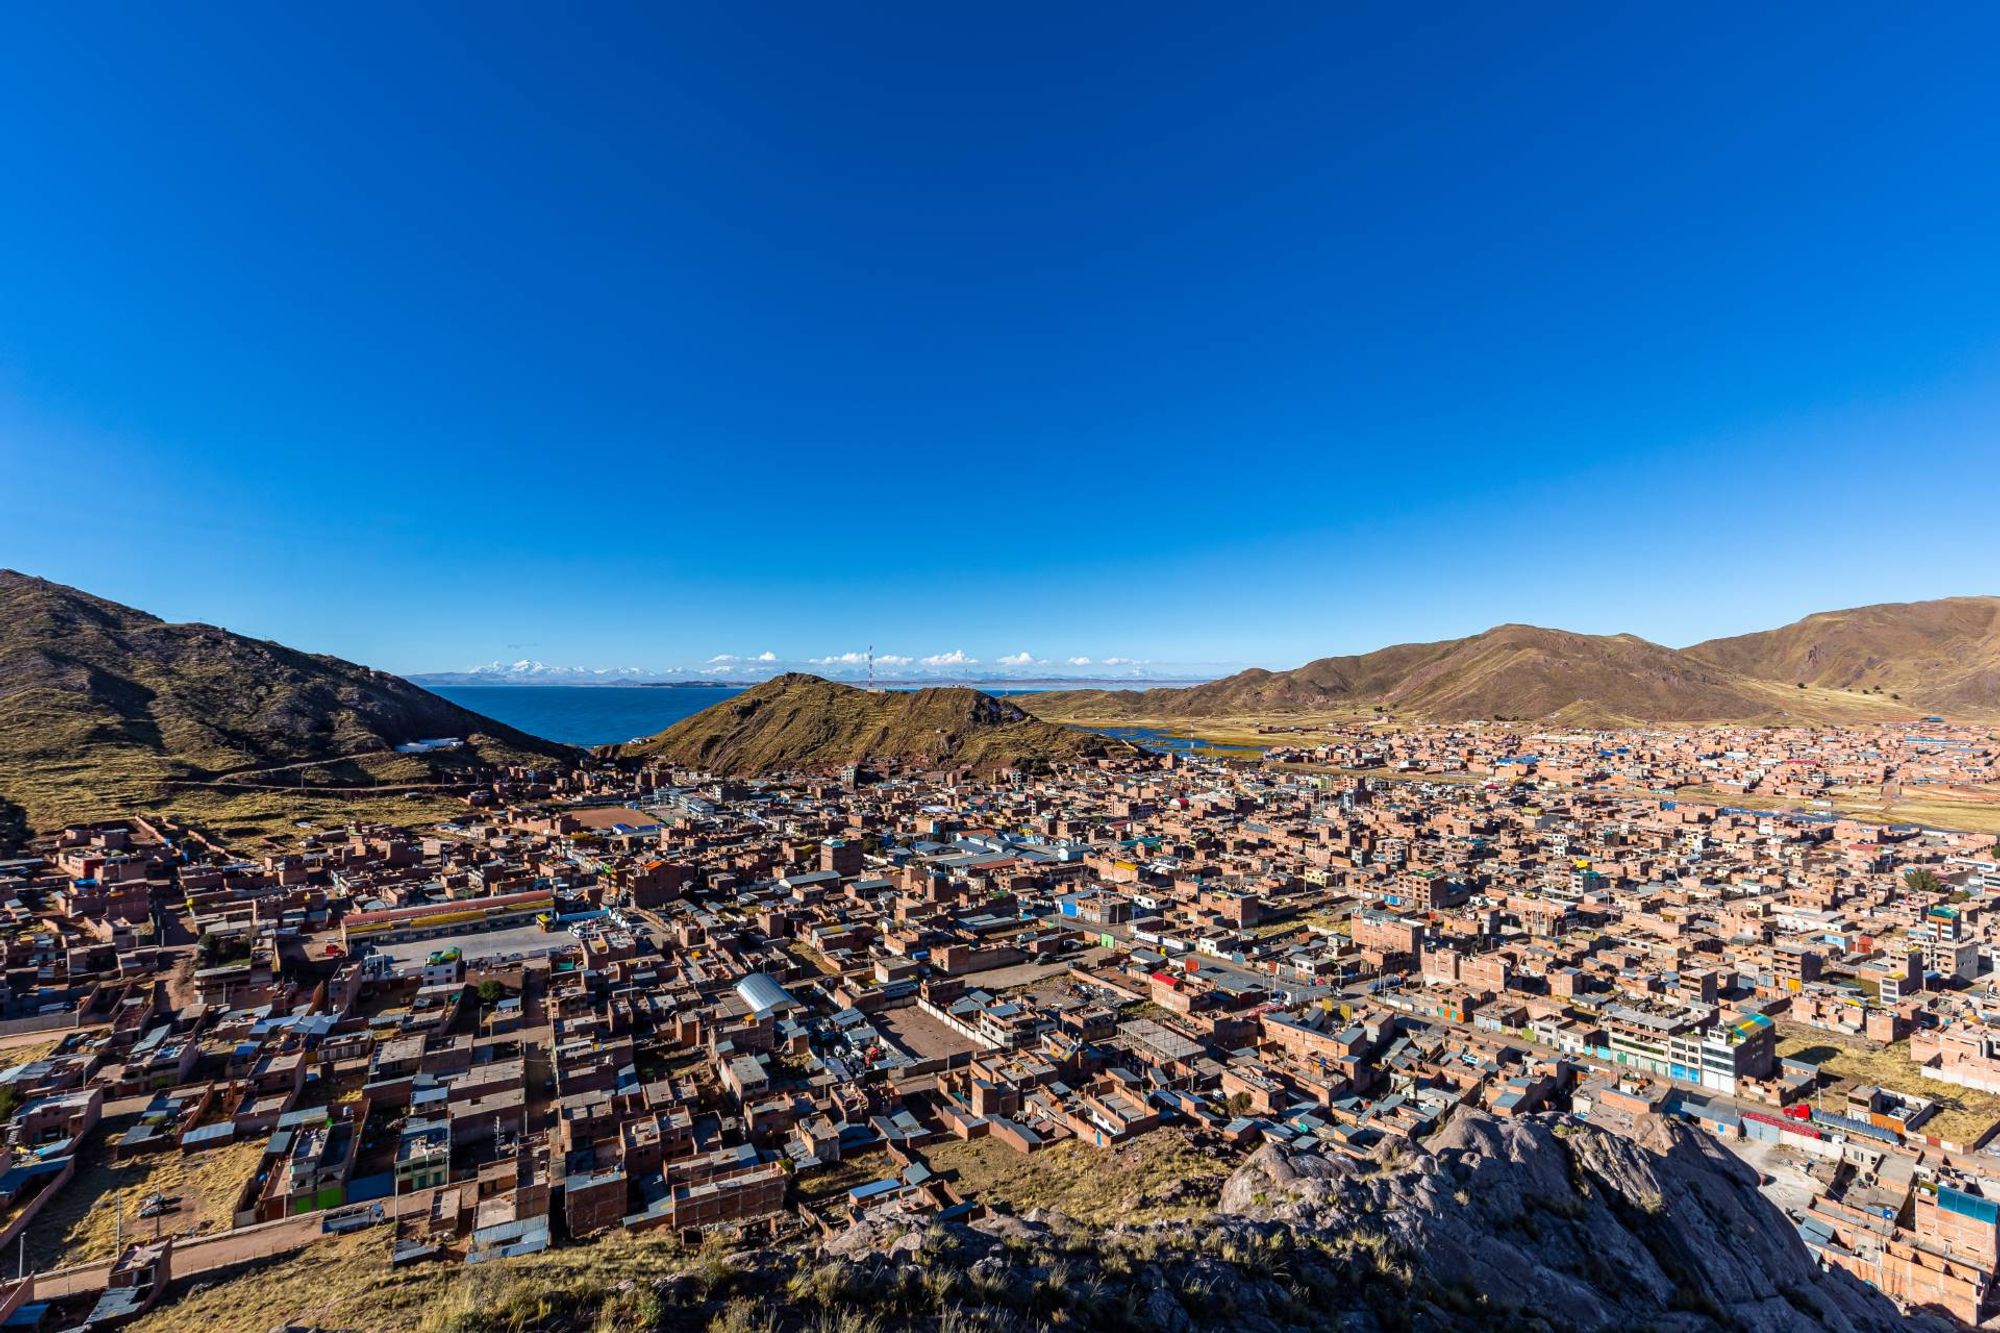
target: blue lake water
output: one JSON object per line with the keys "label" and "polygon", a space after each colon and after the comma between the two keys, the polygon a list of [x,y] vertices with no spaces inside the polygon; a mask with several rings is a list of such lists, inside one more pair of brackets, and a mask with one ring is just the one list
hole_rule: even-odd
{"label": "blue lake water", "polygon": [[544,739],[580,746],[616,744],[647,736],[742,691],[724,688],[593,687],[512,685],[508,686],[442,686],[432,691],[459,705]]}
{"label": "blue lake water", "polygon": [[1219,744],[1181,733],[1158,728],[1139,726],[1104,726],[1091,729],[1109,736],[1131,742],[1145,749],[1166,752],[1183,752],[1203,750],[1250,755],[1262,754],[1265,747],[1239,744]]}
{"label": "blue lake water", "polygon": [[[586,687],[551,685],[510,685],[506,686],[438,686],[432,691],[464,707],[544,739],[580,746],[618,744],[650,735],[742,691],[737,688],[648,687],[626,686]],[[997,695],[1032,693],[1027,690],[994,689],[987,692]]]}

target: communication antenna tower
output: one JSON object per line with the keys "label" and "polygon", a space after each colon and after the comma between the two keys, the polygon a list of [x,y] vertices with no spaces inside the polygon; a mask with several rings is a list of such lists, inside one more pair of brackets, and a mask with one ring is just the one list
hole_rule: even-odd
{"label": "communication antenna tower", "polygon": [[867,686],[868,692],[876,692],[876,687],[872,643],[867,647]]}

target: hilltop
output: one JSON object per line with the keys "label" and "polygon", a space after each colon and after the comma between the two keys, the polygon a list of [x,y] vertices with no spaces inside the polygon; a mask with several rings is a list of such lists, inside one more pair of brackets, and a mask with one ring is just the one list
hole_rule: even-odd
{"label": "hilltop", "polygon": [[1014,704],[963,686],[876,693],[804,673],[777,676],[681,721],[654,736],[601,752],[612,758],[653,758],[743,776],[830,769],[864,761],[990,772],[1009,767],[1044,768],[1053,763],[1108,754],[1121,746],[1103,737],[1035,719]]}
{"label": "hilltop", "polygon": [[1379,708],[1445,722],[1493,718],[1558,721],[1578,725],[1739,721],[1791,722],[1906,715],[1916,706],[1980,713],[2000,711],[2000,598],[1962,598],[1818,614],[1781,629],[1676,650],[1629,634],[1594,635],[1509,623],[1457,640],[1392,646],[1361,655],[1322,658],[1288,672],[1254,669],[1185,689],[1061,691],[1031,697],[1028,704],[1041,717],[1102,721],[1239,718]]}
{"label": "hilltop", "polygon": [[[177,624],[63,585],[11,571],[0,571],[0,811],[34,828],[155,807],[174,789],[228,775],[249,785],[263,769],[313,763],[332,765],[325,773],[287,773],[282,782],[376,782],[357,755],[392,764],[403,781],[430,776],[440,764],[462,770],[469,762],[559,758],[574,752],[471,712],[395,676],[333,657],[311,654],[204,624]],[[435,738],[461,738],[469,745],[428,760],[394,754],[396,744]]]}

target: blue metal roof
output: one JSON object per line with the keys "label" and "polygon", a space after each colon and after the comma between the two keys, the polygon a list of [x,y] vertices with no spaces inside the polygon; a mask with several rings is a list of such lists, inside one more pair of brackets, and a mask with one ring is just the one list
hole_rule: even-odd
{"label": "blue metal roof", "polygon": [[1937,1190],[1939,1206],[1947,1211],[1991,1225],[2000,1224],[2000,1205],[1991,1200],[1970,1194],[1947,1185],[1938,1185]]}

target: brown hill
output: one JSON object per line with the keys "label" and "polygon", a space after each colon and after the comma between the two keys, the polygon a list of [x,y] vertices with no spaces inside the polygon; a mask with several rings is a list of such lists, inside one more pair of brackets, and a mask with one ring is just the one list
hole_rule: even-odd
{"label": "brown hill", "polygon": [[1522,625],[1505,625],[1465,638],[1426,644],[1397,645],[1362,655],[1324,658],[1284,673],[1255,669],[1188,689],[1062,692],[1033,697],[1035,710],[1053,716],[1180,718],[1235,717],[1337,710],[1375,705],[1443,720],[1559,717],[1581,723],[1631,720],[1686,721],[1759,717],[1776,711],[1771,691],[1743,681],[1735,674],[1632,635],[1594,636]]}
{"label": "brown hill", "polygon": [[174,783],[310,761],[337,762],[362,754],[389,755],[413,773],[427,762],[393,754],[395,744],[452,736],[472,743],[438,762],[462,767],[471,759],[554,758],[575,753],[461,708],[398,677],[331,657],[309,654],[203,624],[169,624],[150,614],[31,576],[0,569],[0,810],[34,827],[125,814],[154,801]]}
{"label": "brown hill", "polygon": [[648,738],[602,751],[611,758],[655,758],[744,777],[796,771],[824,771],[859,762],[992,771],[1010,767],[1042,769],[1053,763],[1107,754],[1124,747],[1101,736],[1037,720],[1009,702],[963,687],[874,693],[807,674],[781,675],[714,705]]}
{"label": "brown hill", "polygon": [[1885,604],[1815,614],[1778,629],[1707,641],[1685,650],[1685,655],[1724,670],[1768,681],[1901,696],[1906,703],[1934,709],[1987,712],[2000,708],[2000,598],[1980,596]]}
{"label": "brown hill", "polygon": [[1753,716],[1771,711],[1769,701],[1743,689],[1739,680],[1662,646],[1631,635],[1595,636],[1509,624],[1462,641],[1449,652],[1410,670],[1381,697],[1385,705],[1447,720],[1490,717],[1535,718],[1564,714],[1580,720],[1625,719],[1674,722]]}

